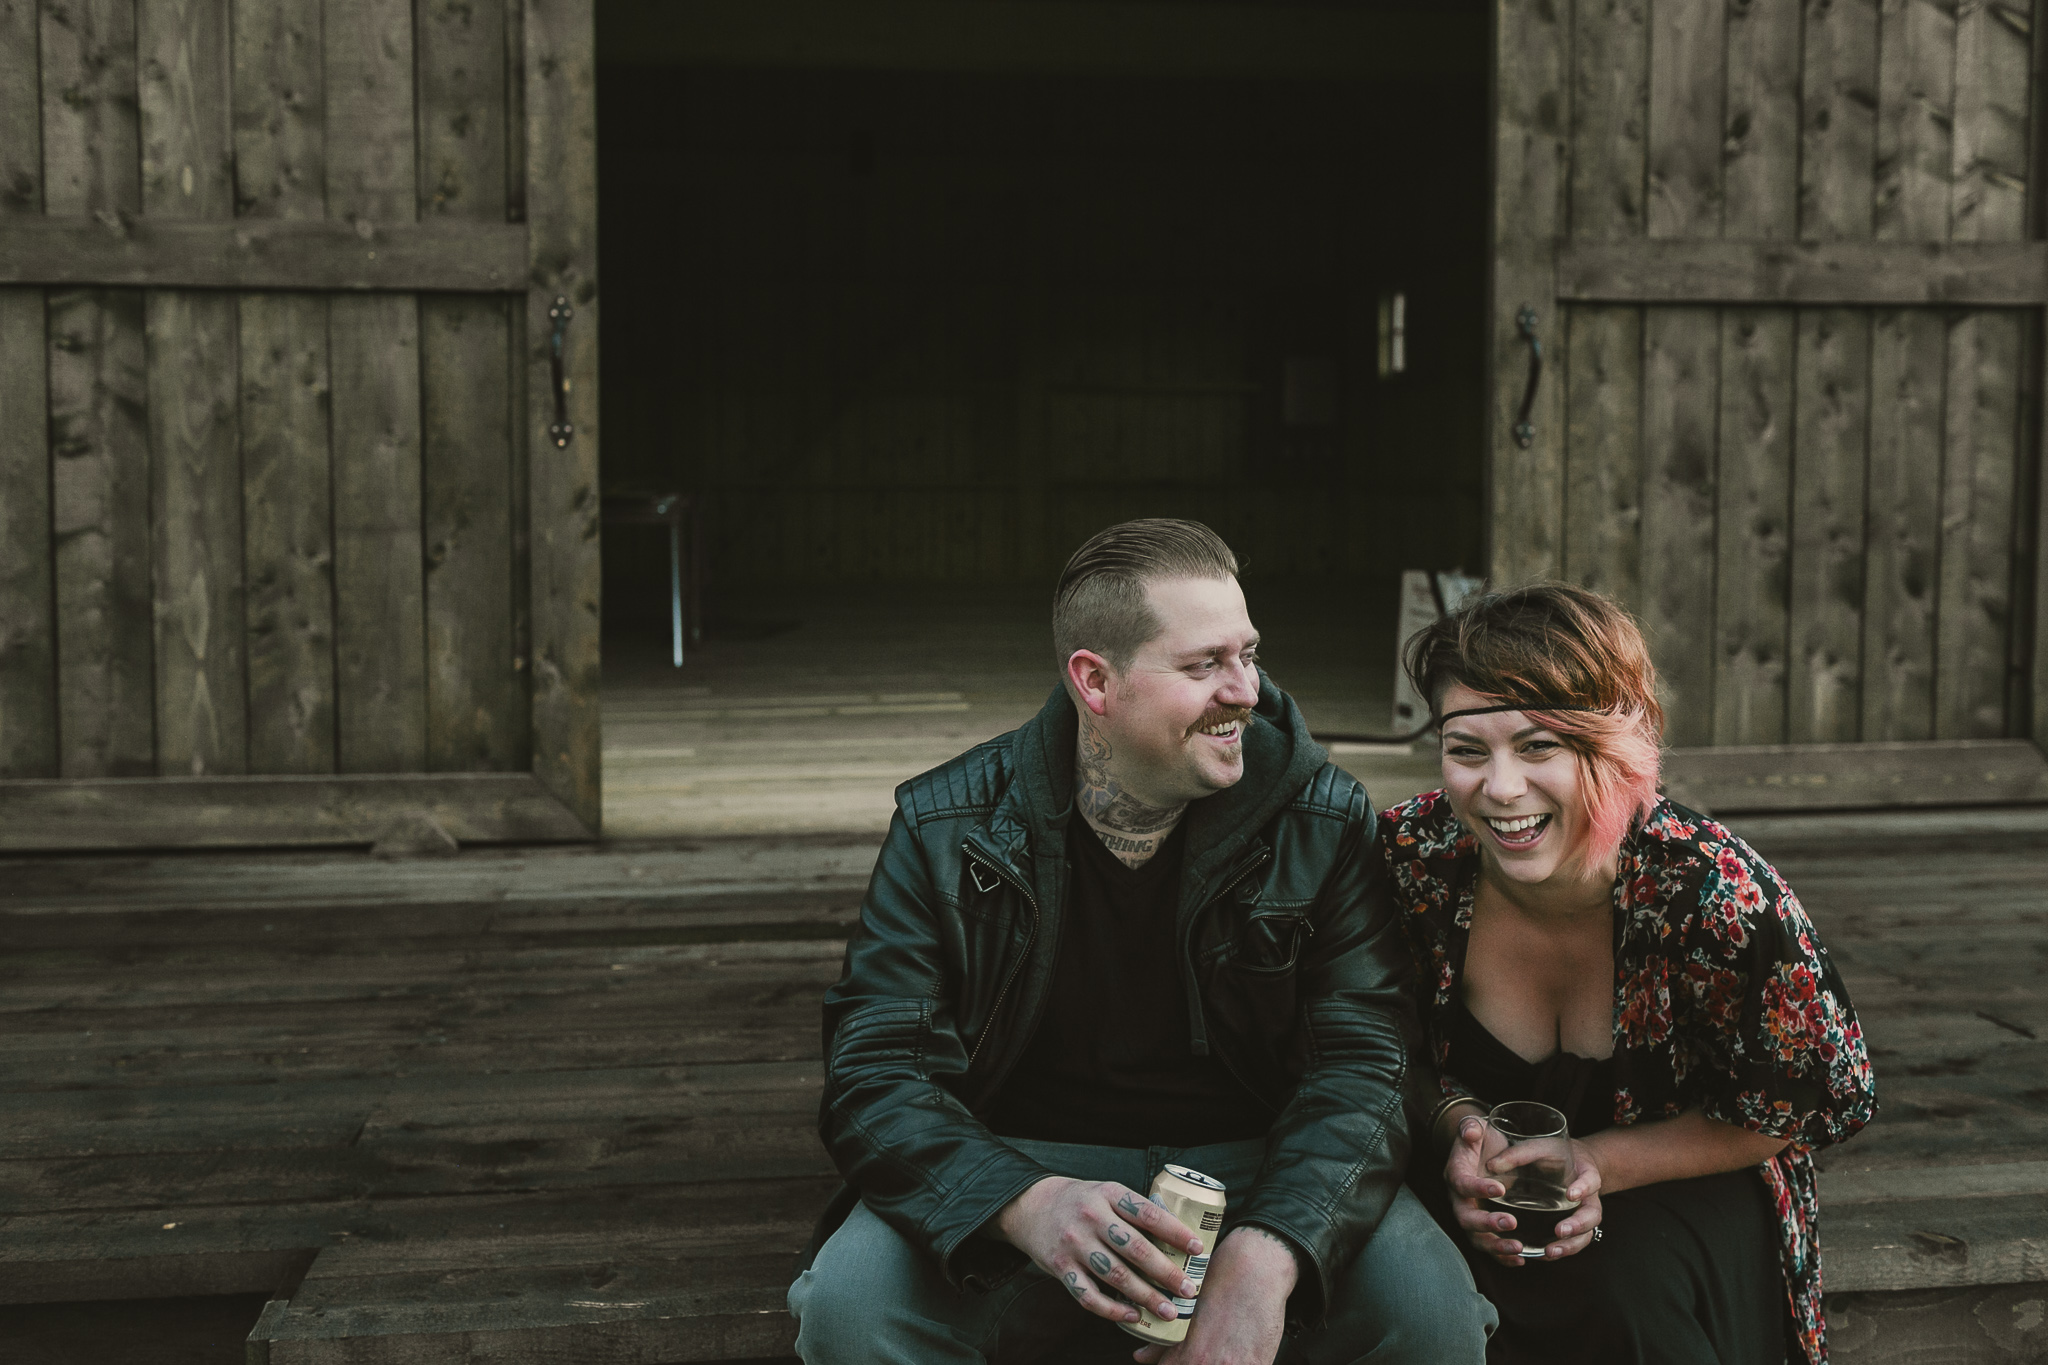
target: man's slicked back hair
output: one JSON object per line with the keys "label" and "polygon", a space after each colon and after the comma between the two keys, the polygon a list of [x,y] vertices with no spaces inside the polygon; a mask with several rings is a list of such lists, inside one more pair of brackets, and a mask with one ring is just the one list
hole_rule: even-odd
{"label": "man's slicked back hair", "polygon": [[1137,650],[1158,635],[1164,626],[1145,600],[1147,583],[1168,578],[1235,578],[1240,570],[1236,556],[1216,533],[1199,522],[1165,518],[1146,518],[1119,523],[1098,533],[1076,551],[1061,574],[1054,596],[1053,631],[1057,665],[1063,676],[1068,661],[1077,650],[1089,650],[1106,658],[1119,673],[1127,669]]}

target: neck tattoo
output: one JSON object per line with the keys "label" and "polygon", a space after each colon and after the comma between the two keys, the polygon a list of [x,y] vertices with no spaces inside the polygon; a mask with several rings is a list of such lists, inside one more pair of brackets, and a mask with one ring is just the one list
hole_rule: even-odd
{"label": "neck tattoo", "polygon": [[1107,736],[1084,720],[1079,734],[1076,769],[1076,804],[1084,818],[1096,831],[1107,849],[1133,869],[1148,861],[1158,850],[1185,812],[1186,803],[1168,807],[1151,806],[1123,790],[1111,772],[1113,752]]}

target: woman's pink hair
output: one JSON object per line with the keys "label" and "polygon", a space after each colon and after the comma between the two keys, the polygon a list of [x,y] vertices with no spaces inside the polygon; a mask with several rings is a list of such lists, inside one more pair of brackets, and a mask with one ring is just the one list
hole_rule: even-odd
{"label": "woman's pink hair", "polygon": [[1495,705],[1519,704],[1529,718],[1558,736],[1578,757],[1589,830],[1578,860],[1588,868],[1606,862],[1657,798],[1664,713],[1655,696],[1655,671],[1641,632],[1629,614],[1610,599],[1586,589],[1563,583],[1541,583],[1509,591],[1481,595],[1410,639],[1403,660],[1410,678],[1439,715],[1445,691],[1460,683]]}

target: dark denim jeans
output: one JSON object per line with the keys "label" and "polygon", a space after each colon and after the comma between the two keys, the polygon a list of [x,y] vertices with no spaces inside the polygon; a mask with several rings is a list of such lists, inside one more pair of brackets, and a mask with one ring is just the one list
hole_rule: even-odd
{"label": "dark denim jeans", "polygon": [[[934,1261],[860,1205],[790,1289],[788,1306],[799,1321],[798,1352],[807,1365],[1018,1365],[1037,1360],[1128,1359],[1141,1342],[1075,1305],[1062,1285],[1032,1265],[986,1292],[960,1291],[947,1284]],[[1462,1255],[1405,1186],[1365,1248],[1341,1276],[1323,1324],[1294,1336],[1281,1358],[1316,1365],[1482,1365],[1495,1310],[1477,1291]],[[1185,1164],[1240,1190],[1253,1183],[1264,1147],[1254,1140],[1187,1149],[1127,1149],[1008,1139],[1056,1173],[1088,1180],[1116,1180],[1142,1193],[1167,1162]]]}

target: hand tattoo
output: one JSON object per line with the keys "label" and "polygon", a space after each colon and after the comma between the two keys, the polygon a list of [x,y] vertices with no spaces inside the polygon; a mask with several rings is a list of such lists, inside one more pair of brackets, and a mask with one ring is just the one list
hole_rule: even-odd
{"label": "hand tattoo", "polygon": [[1170,807],[1154,807],[1124,792],[1111,773],[1112,749],[1108,740],[1095,725],[1083,721],[1079,737],[1076,770],[1076,802],[1085,818],[1098,828],[1136,835],[1162,834],[1176,824],[1186,809],[1185,803]]}
{"label": "hand tattoo", "polygon": [[1138,1198],[1135,1194],[1127,1193],[1117,1200],[1116,1208],[1135,1220],[1142,1212]]}
{"label": "hand tattoo", "polygon": [[1131,1234],[1124,1230],[1120,1225],[1112,1223],[1105,1230],[1105,1237],[1114,1245],[1120,1248],[1129,1245],[1131,1238]]}
{"label": "hand tattoo", "polygon": [[1065,1275],[1065,1282],[1071,1294],[1077,1298],[1083,1297],[1087,1291],[1081,1284],[1079,1272],[1071,1271]]}
{"label": "hand tattoo", "polygon": [[1089,1253],[1088,1262],[1091,1269],[1098,1276],[1106,1276],[1110,1273],[1112,1266],[1111,1258],[1107,1254],[1099,1251]]}

